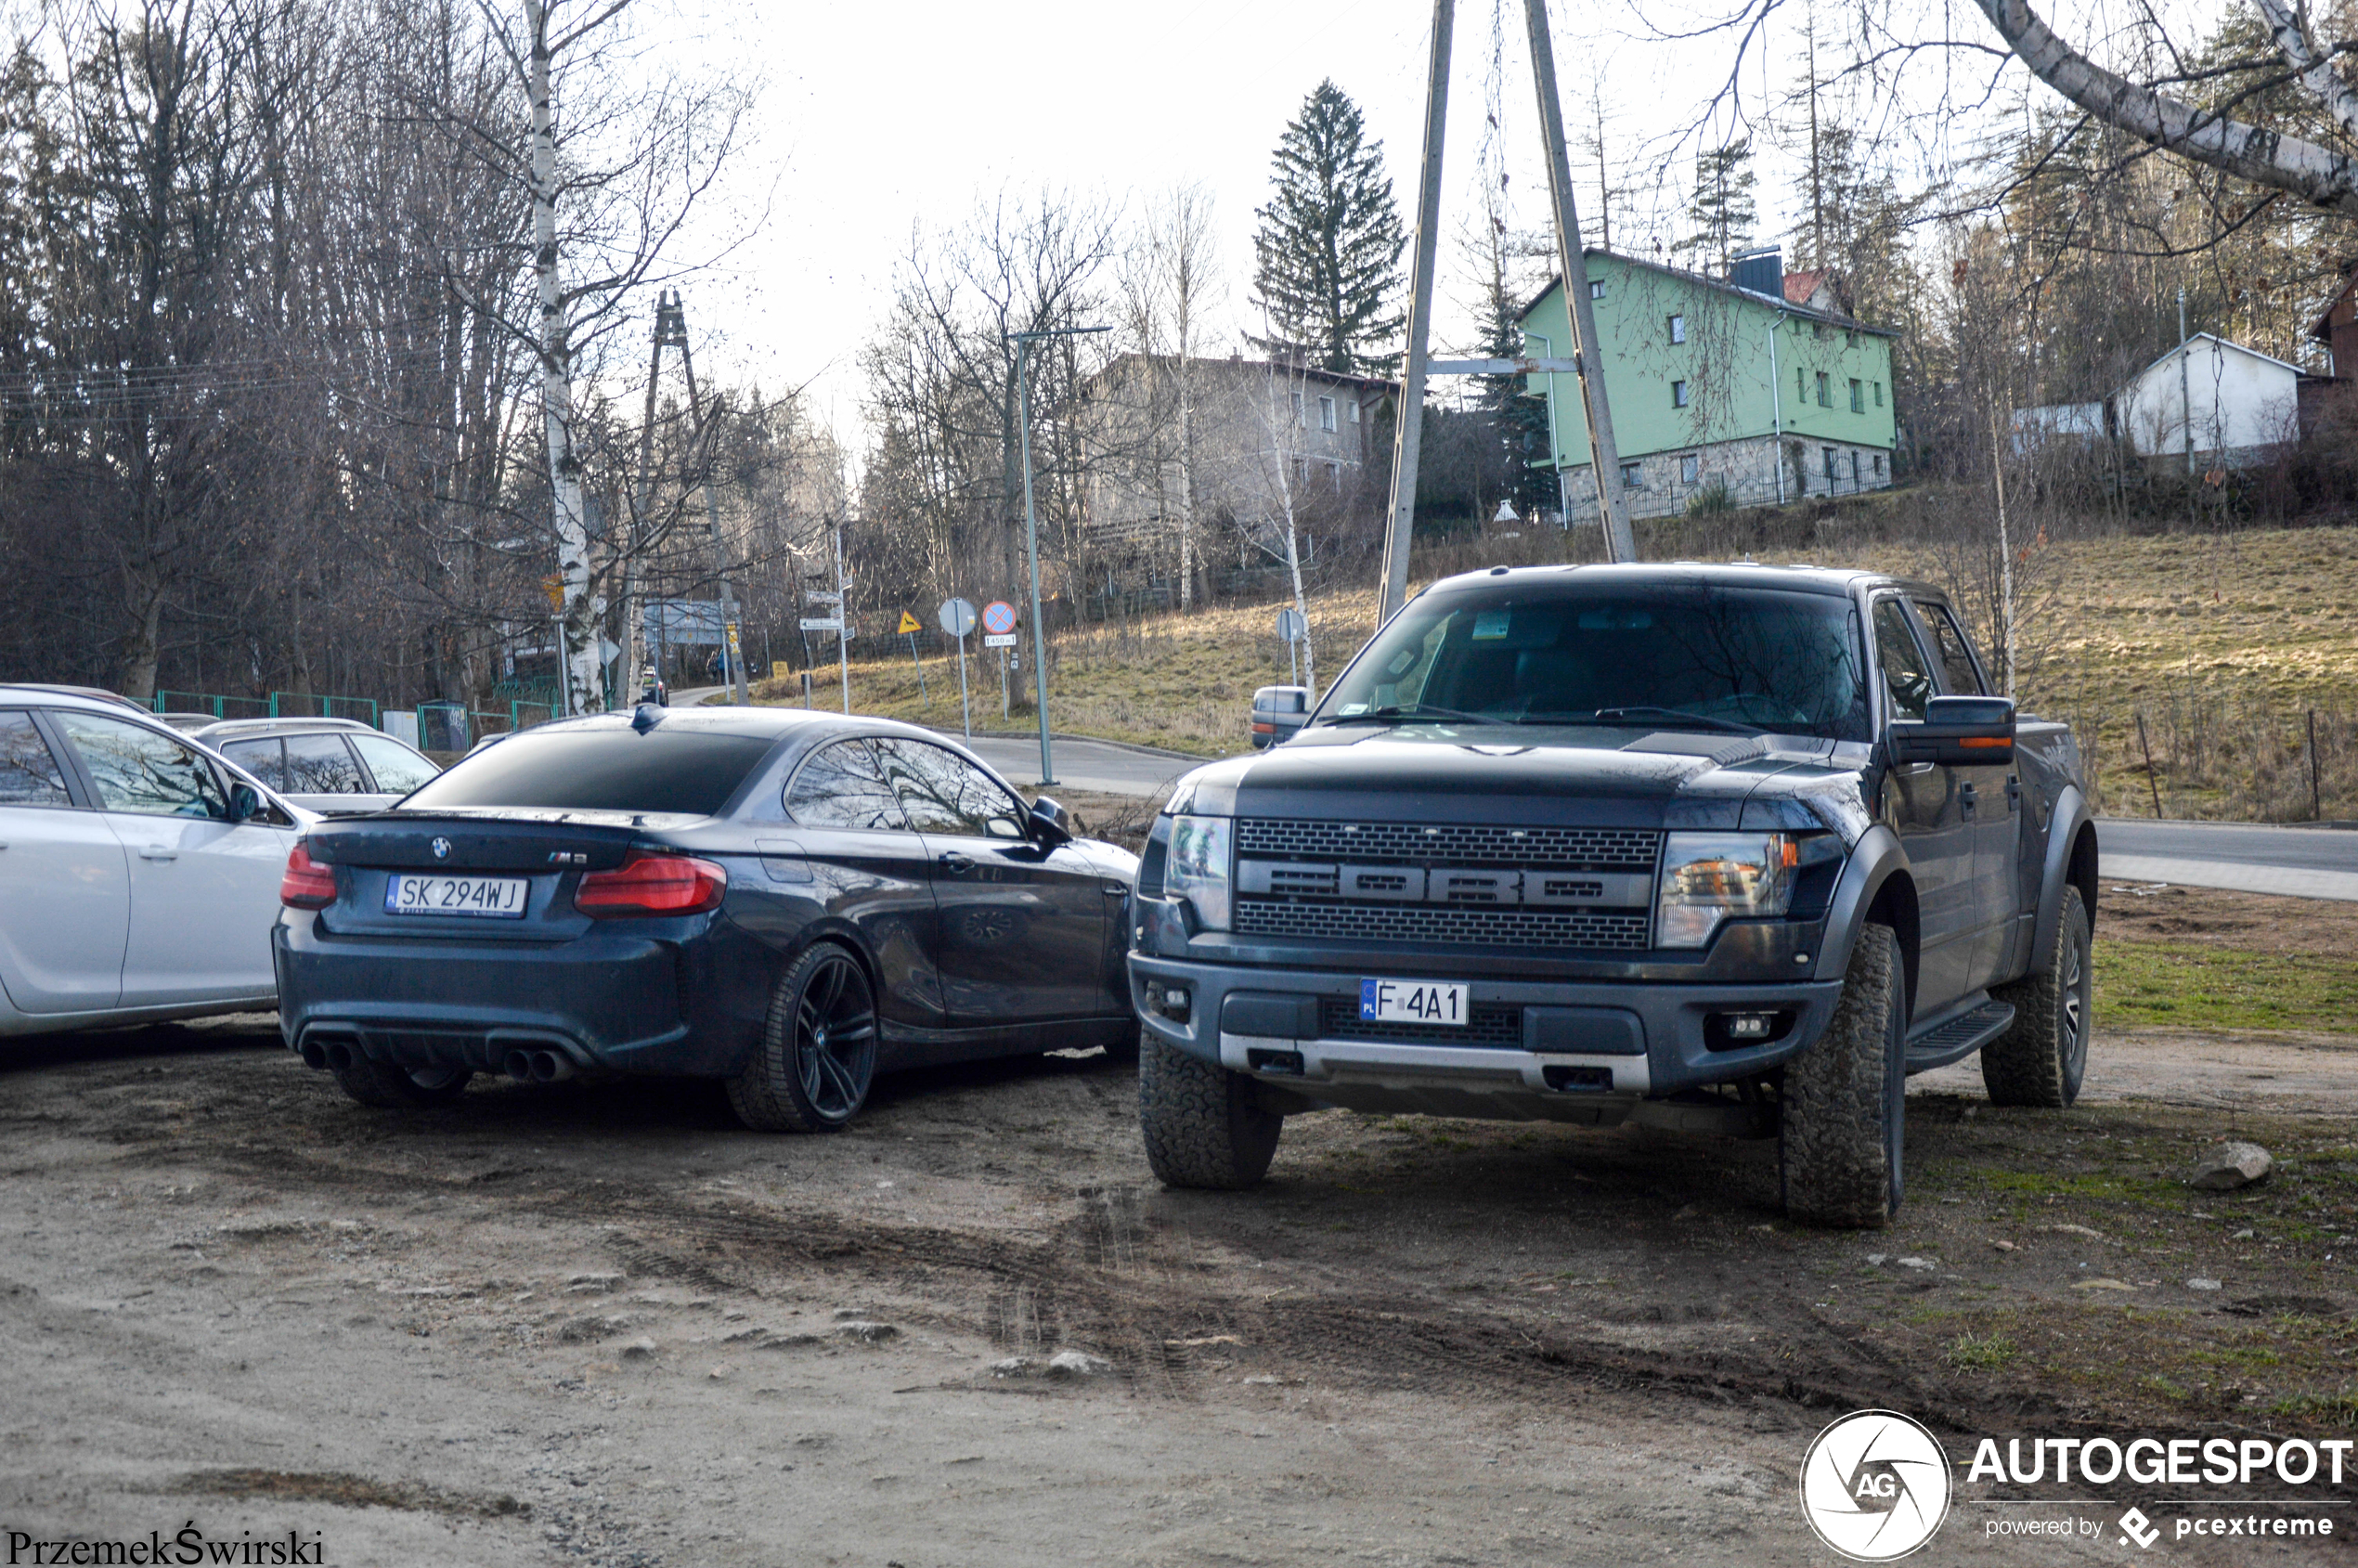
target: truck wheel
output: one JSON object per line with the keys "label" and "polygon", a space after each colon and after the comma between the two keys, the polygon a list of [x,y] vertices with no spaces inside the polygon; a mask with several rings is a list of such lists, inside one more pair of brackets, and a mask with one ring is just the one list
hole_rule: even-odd
{"label": "truck wheel", "polygon": [[1789,1216],[1805,1223],[1845,1228],[1881,1228],[1899,1207],[1903,1190],[1905,1057],[1905,975],[1898,941],[1890,927],[1871,923],[1861,926],[1833,1020],[1825,1035],[1785,1065],[1780,1126],[1780,1161],[1783,1200]]}
{"label": "truck wheel", "polygon": [[348,1066],[334,1069],[334,1075],[343,1091],[359,1104],[375,1108],[421,1108],[448,1104],[463,1094],[473,1075],[468,1070],[452,1069],[430,1069],[414,1073],[393,1064],[374,1061],[355,1052]]}
{"label": "truck wheel", "polygon": [[1270,1166],[1282,1129],[1282,1117],[1259,1107],[1253,1081],[1147,1036],[1141,1047],[1139,1083],[1140,1123],[1150,1166],[1158,1179],[1169,1186],[1240,1191],[1260,1183]]}
{"label": "truck wheel", "polygon": [[2066,886],[2053,944],[2039,959],[2039,965],[2023,979],[1992,989],[1992,995],[2015,1006],[2017,1016],[2006,1033],[1982,1048],[1981,1064],[1986,1089],[1992,1104],[2058,1108],[2073,1105],[2083,1081],[2092,1009],[2091,927],[2081,895],[2076,888]]}
{"label": "truck wheel", "polygon": [[835,1131],[848,1123],[863,1105],[875,1075],[877,1031],[872,989],[859,962],[842,947],[821,941],[799,956],[776,984],[761,1040],[727,1089],[732,1107],[745,1125],[758,1131],[818,1133]]}

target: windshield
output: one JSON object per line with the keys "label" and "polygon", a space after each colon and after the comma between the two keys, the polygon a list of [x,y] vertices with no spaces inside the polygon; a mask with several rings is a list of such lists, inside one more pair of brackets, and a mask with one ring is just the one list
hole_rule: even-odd
{"label": "windshield", "polygon": [[1383,628],[1320,705],[1315,722],[1331,723],[1435,717],[1511,723],[1626,724],[1649,728],[1763,731],[1849,740],[1872,738],[1855,612],[1844,597],[1776,590],[1676,584],[1641,586],[1558,584],[1511,592],[1458,591],[1416,600]]}
{"label": "windshield", "polygon": [[775,744],[769,738],[675,731],[659,726],[644,734],[627,727],[524,732],[460,761],[402,801],[404,810],[467,807],[525,807],[712,815],[717,812]]}

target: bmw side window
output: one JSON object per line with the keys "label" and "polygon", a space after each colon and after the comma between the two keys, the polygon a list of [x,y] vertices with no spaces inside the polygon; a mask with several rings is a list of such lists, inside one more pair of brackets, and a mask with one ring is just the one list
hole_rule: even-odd
{"label": "bmw side window", "polygon": [[1878,658],[1888,695],[1891,719],[1923,720],[1933,685],[1928,667],[1898,601],[1886,597],[1873,603],[1872,618]]}
{"label": "bmw side window", "polygon": [[97,795],[101,810],[227,820],[227,797],[213,767],[201,756],[164,735],[137,725],[76,711],[56,710],[53,718],[81,758]]}
{"label": "bmw side window", "polygon": [[802,762],[788,788],[784,803],[788,816],[799,825],[905,832],[909,825],[876,756],[866,742],[855,739],[830,744]]}
{"label": "bmw side window", "polygon": [[309,733],[285,736],[288,783],[284,787],[292,794],[356,794],[363,791],[362,776],[342,736],[334,733]]}
{"label": "bmw side window", "polygon": [[892,737],[877,742],[912,825],[920,833],[1019,840],[1025,837],[1022,810],[1013,797],[987,774],[941,746]]}
{"label": "bmw side window", "polygon": [[219,747],[223,755],[247,771],[267,787],[281,790],[288,788],[282,743],[276,737],[245,741],[232,742]]}
{"label": "bmw side window", "polygon": [[1943,692],[1954,695],[1980,695],[1989,694],[1968,642],[1948,606],[1937,602],[1918,601],[1917,609],[1929,630],[1943,671]]}
{"label": "bmw side window", "polygon": [[0,805],[69,806],[71,801],[58,763],[27,711],[0,712]]}

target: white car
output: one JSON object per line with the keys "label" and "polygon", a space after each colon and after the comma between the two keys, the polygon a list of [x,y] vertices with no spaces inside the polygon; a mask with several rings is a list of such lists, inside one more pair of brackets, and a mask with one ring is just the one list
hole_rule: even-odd
{"label": "white car", "polygon": [[0,684],[0,1037],[275,1007],[277,991],[269,937],[279,912],[279,887],[293,843],[319,816],[289,802],[246,772],[127,704],[30,686]]}

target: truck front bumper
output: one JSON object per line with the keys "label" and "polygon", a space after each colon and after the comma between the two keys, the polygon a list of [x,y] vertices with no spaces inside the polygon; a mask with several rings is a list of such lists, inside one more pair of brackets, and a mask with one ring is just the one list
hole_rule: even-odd
{"label": "truck front bumper", "polygon": [[[1480,1043],[1454,1043],[1437,1028],[1426,1038],[1352,1038],[1362,975],[1324,970],[1219,965],[1131,952],[1131,1000],[1146,1030],[1169,1045],[1317,1101],[1373,1111],[1591,1122],[1619,1121],[1637,1105],[1704,1085],[1754,1079],[1817,1041],[1832,1020],[1842,982],[1807,980],[1769,984],[1561,982],[1469,978],[1468,1001],[1473,1009],[1520,1008],[1523,1018],[1520,1044],[1492,1037]],[[1714,1018],[1764,1013],[1779,1020],[1777,1037],[1760,1044],[1734,1044]],[[1185,993],[1185,1018],[1148,996],[1148,986]],[[1445,978],[1446,964],[1438,964],[1367,978]],[[1341,1022],[1332,999],[1348,1005]]]}

